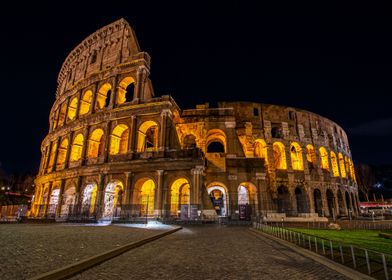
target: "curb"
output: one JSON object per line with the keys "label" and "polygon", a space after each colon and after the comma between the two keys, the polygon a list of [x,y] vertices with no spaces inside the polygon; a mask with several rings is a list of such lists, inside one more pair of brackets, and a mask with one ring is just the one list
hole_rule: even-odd
{"label": "curb", "polygon": [[152,236],[148,238],[133,242],[111,250],[105,252],[101,254],[90,257],[55,270],[54,270],[29,278],[31,280],[51,280],[64,279],[74,275],[94,266],[113,258],[130,250],[141,246],[145,244],[153,241],[173,233],[182,229],[182,227],[177,227],[177,228]]}
{"label": "curb", "polygon": [[274,236],[271,236],[260,231],[250,228],[250,231],[256,234],[261,235],[276,242],[289,248],[296,252],[325,266],[351,279],[356,280],[361,279],[368,280],[372,280],[376,279],[364,274],[359,272],[341,264],[333,261],[316,253],[303,248],[281,239]]}

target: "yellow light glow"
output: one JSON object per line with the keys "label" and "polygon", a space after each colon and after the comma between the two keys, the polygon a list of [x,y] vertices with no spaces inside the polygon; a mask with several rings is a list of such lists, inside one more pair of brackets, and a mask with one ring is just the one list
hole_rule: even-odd
{"label": "yellow light glow", "polygon": [[340,152],[338,155],[339,160],[339,164],[341,175],[344,178],[348,177],[347,176],[345,168],[345,165],[343,156]]}
{"label": "yellow light glow", "polygon": [[65,163],[67,153],[68,145],[68,139],[63,139],[60,145],[57,158],[57,164],[60,165]]}
{"label": "yellow light glow", "polygon": [[52,168],[54,163],[56,151],[57,151],[57,142],[54,142],[52,145],[48,166],[48,168]]}
{"label": "yellow light glow", "polygon": [[340,176],[339,171],[337,159],[336,155],[332,150],[330,154],[331,156],[331,160],[333,175],[334,177],[338,177]]}
{"label": "yellow light glow", "polygon": [[295,142],[293,142],[290,147],[290,151],[292,167],[293,170],[304,170],[302,152],[302,150],[299,144]]}
{"label": "yellow light glow", "polygon": [[262,158],[265,160],[265,164],[268,164],[268,157],[267,146],[266,142],[262,139],[257,139],[255,140],[254,149],[254,157],[261,158]]}
{"label": "yellow light glow", "polygon": [[158,149],[158,126],[156,122],[154,121],[146,121],[140,125],[138,132],[138,137],[137,148],[138,152],[150,151],[154,151]]}
{"label": "yellow light glow", "polygon": [[61,105],[60,110],[58,122],[58,125],[59,127],[63,125],[64,123],[66,114],[67,106],[66,102],[65,102]]}
{"label": "yellow light glow", "polygon": [[82,134],[79,134],[74,138],[71,150],[70,159],[70,161],[76,161],[80,160],[82,155],[83,145],[84,138]]}
{"label": "yellow light glow", "polygon": [[329,170],[328,153],[326,149],[324,147],[320,147],[319,149],[320,157],[321,169],[328,170],[329,172]]}
{"label": "yellow light glow", "polygon": [[112,132],[110,140],[110,154],[113,155],[119,154],[123,154],[127,153],[128,149],[129,130],[127,125],[121,124],[115,127]]}
{"label": "yellow light glow", "polygon": [[286,157],[285,152],[285,146],[280,142],[275,142],[273,143],[274,161],[275,165],[274,165],[276,169],[280,169],[285,170],[287,169]]}
{"label": "yellow light glow", "polygon": [[78,102],[78,98],[76,97],[74,97],[71,101],[68,108],[68,118],[71,120],[75,119],[76,115],[77,108]]}
{"label": "yellow light glow", "polygon": [[149,179],[148,179],[141,185],[140,199],[139,203],[141,204],[141,214],[142,216],[147,214],[150,215],[154,214],[154,202],[155,188],[155,184],[153,180]]}
{"label": "yellow light glow", "polygon": [[102,129],[95,129],[91,134],[89,139],[88,154],[88,158],[95,158],[101,156],[103,153],[103,137],[102,137],[104,133]]}
{"label": "yellow light glow", "polygon": [[102,109],[105,107],[106,99],[108,98],[108,94],[109,90],[111,90],[112,87],[111,84],[107,83],[104,83],[106,84],[102,85],[98,92],[97,98],[96,101],[96,108],[98,109]]}
{"label": "yellow light glow", "polygon": [[317,165],[316,155],[314,147],[312,145],[308,144],[306,147],[306,156],[308,163],[312,164],[315,168]]}
{"label": "yellow light glow", "polygon": [[179,178],[181,179],[178,179],[172,184],[171,189],[171,213],[172,215],[176,215],[178,210],[180,209],[180,205],[183,204],[189,204],[189,196],[190,188],[188,180],[184,178]]}
{"label": "yellow light glow", "polygon": [[79,113],[80,116],[87,114],[90,110],[92,100],[92,96],[93,94],[91,90],[87,90],[83,95],[80,106]]}
{"label": "yellow light glow", "polygon": [[[126,90],[129,85],[135,83],[134,79],[131,77],[125,77],[119,84],[119,85],[117,93],[117,104],[122,104],[131,100],[127,100],[126,95],[127,97],[127,90]],[[131,94],[133,94],[132,92]]]}

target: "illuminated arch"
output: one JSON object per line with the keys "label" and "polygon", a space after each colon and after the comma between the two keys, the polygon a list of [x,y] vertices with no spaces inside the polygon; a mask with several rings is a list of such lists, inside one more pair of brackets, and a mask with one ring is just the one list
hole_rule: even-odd
{"label": "illuminated arch", "polygon": [[103,84],[98,91],[96,102],[96,108],[98,109],[102,109],[105,107],[107,107],[110,100],[110,95],[112,87],[111,84],[107,83]]}
{"label": "illuminated arch", "polygon": [[268,164],[268,153],[267,146],[266,142],[262,139],[257,139],[255,140],[254,149],[254,157],[261,158],[263,158],[265,162],[265,164]]}
{"label": "illuminated arch", "polygon": [[89,216],[93,214],[95,209],[96,198],[97,194],[97,185],[95,184],[89,184],[87,185],[86,185],[83,191],[82,198],[82,214],[86,216]]}
{"label": "illuminated arch", "polygon": [[276,169],[280,169],[284,170],[287,169],[286,157],[285,153],[285,149],[284,145],[280,142],[274,142],[273,145],[274,163],[276,165],[274,165]]}
{"label": "illuminated arch", "polygon": [[228,191],[225,185],[219,182],[213,182],[208,185],[207,190],[208,193],[213,203],[214,207],[214,208],[219,216],[226,216],[229,212],[229,202]]}
{"label": "illuminated arch", "polygon": [[326,149],[324,148],[326,147],[320,147],[319,150],[320,155],[320,159],[321,169],[328,170],[329,172],[329,170],[328,153]]}
{"label": "illuminated arch", "polygon": [[127,153],[128,149],[129,131],[129,129],[127,125],[121,124],[115,127],[112,132],[110,139],[110,154],[112,155],[123,154]]}
{"label": "illuminated arch", "polygon": [[346,178],[347,176],[345,168],[345,164],[343,156],[341,153],[338,153],[339,165],[342,178]]}
{"label": "illuminated arch", "polygon": [[122,104],[126,102],[132,101],[135,81],[132,77],[126,77],[119,83],[117,95],[117,104]]}
{"label": "illuminated arch", "polygon": [[189,205],[190,201],[190,185],[188,180],[184,178],[179,178],[172,183],[171,188],[171,214],[173,215],[177,215],[177,211],[182,210],[180,205]]}
{"label": "illuminated arch", "polygon": [[83,147],[84,138],[82,134],[80,133],[74,138],[71,150],[70,159],[70,161],[77,161],[81,159]]}
{"label": "illuminated arch", "polygon": [[81,116],[87,114],[90,110],[92,99],[93,92],[91,90],[87,90],[83,95],[80,105],[79,114]]}
{"label": "illuminated arch", "polygon": [[292,167],[293,170],[304,170],[302,152],[302,150],[300,146],[297,142],[292,142],[290,146],[290,151]]}
{"label": "illuminated arch", "polygon": [[75,187],[70,187],[66,189],[63,196],[61,210],[61,214],[62,216],[66,216],[70,214],[72,214],[73,208],[75,204],[75,195],[76,191]]}
{"label": "illuminated arch", "polygon": [[104,201],[102,218],[105,219],[112,219],[113,216],[117,214],[120,210],[122,199],[122,194],[124,189],[123,184],[122,182],[116,180],[116,181],[111,182],[106,186],[104,196]]}
{"label": "illuminated arch", "polygon": [[65,163],[67,152],[69,142],[68,139],[63,139],[59,147],[57,159],[57,164],[60,165]]}
{"label": "illuminated arch", "polygon": [[140,205],[140,215],[143,216],[149,215],[148,216],[154,215],[154,208],[155,188],[155,184],[153,180],[149,178],[141,178],[136,182],[135,187],[135,203]]}
{"label": "illuminated arch", "polygon": [[51,149],[49,160],[48,167],[49,168],[53,167],[55,158],[55,156],[57,149],[57,142],[53,142]]}
{"label": "illuminated arch", "polygon": [[197,144],[196,143],[196,136],[192,134],[188,134],[184,136],[183,139],[182,144],[183,142],[183,148],[186,149],[192,149],[196,148]]}
{"label": "illuminated arch", "polygon": [[348,158],[347,156],[344,156],[344,160],[345,164],[346,175],[347,177],[351,176],[350,172],[350,168]]}
{"label": "illuminated arch", "polygon": [[[242,205],[248,205],[251,207],[245,210],[247,211],[250,210],[250,214],[255,213],[257,209],[258,200],[257,199],[257,189],[255,185],[249,182],[244,182],[239,185],[237,190],[238,194],[238,204],[240,208],[241,206]],[[240,210],[242,209],[237,209]]]}
{"label": "illuminated arch", "polygon": [[355,172],[354,165],[351,159],[349,158],[350,171],[351,177],[353,181],[356,181]]}
{"label": "illuminated arch", "polygon": [[317,165],[317,163],[315,150],[313,146],[309,144],[306,147],[306,158],[309,166],[312,166],[314,169]]}
{"label": "illuminated arch", "polygon": [[66,101],[65,103],[64,101],[61,105],[58,118],[58,124],[57,126],[59,127],[63,125],[65,120],[67,107]]}
{"label": "illuminated arch", "polygon": [[226,137],[225,133],[221,130],[217,129],[213,129],[209,131],[208,131],[206,139],[206,151],[207,153],[212,152],[216,152],[225,153],[227,149],[226,144]]}
{"label": "illuminated arch", "polygon": [[74,97],[71,101],[68,108],[68,117],[70,120],[74,120],[76,116],[77,109],[78,103],[78,98],[76,97]]}
{"label": "illuminated arch", "polygon": [[102,129],[95,129],[91,134],[89,139],[88,150],[88,158],[95,158],[100,156],[103,155],[103,135],[104,133]]}
{"label": "illuminated arch", "polygon": [[138,131],[138,137],[137,148],[138,152],[151,151],[156,151],[158,148],[158,124],[154,121],[149,120],[151,121],[146,121],[141,124]]}
{"label": "illuminated arch", "polygon": [[336,155],[332,150],[330,153],[331,157],[331,161],[333,174],[334,177],[338,177],[340,176],[339,171],[337,159]]}

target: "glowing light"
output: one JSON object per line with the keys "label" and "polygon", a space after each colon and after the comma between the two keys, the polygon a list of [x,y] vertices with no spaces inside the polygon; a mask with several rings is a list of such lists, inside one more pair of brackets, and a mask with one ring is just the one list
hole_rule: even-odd
{"label": "glowing light", "polygon": [[293,170],[304,170],[302,154],[302,150],[299,144],[295,142],[292,142],[290,148],[291,161]]}
{"label": "glowing light", "polygon": [[112,132],[110,140],[110,154],[113,155],[119,154],[123,154],[127,153],[128,149],[129,130],[127,125],[121,124],[115,127]]}
{"label": "glowing light", "polygon": [[336,155],[332,150],[331,152],[331,160],[333,175],[334,177],[338,177],[340,176],[339,172],[337,159]]}
{"label": "glowing light", "polygon": [[90,136],[88,150],[88,158],[95,158],[102,155],[103,153],[103,140],[102,142],[104,132],[103,131],[102,129],[95,129],[91,134]]}
{"label": "glowing light", "polygon": [[68,118],[71,120],[75,119],[76,115],[77,105],[78,107],[78,101],[77,97],[74,97],[71,101],[68,108]]}
{"label": "glowing light", "polygon": [[156,122],[152,121],[146,121],[140,125],[138,132],[138,139],[137,148],[138,152],[151,151],[157,150],[158,148],[158,126]]}
{"label": "glowing light", "polygon": [[347,176],[345,168],[345,165],[343,156],[340,152],[338,155],[339,160],[339,164],[341,175],[344,178],[348,177]]}
{"label": "glowing light", "polygon": [[83,95],[80,106],[79,113],[80,116],[87,114],[90,110],[92,100],[92,96],[93,94],[91,90],[87,90]]}
{"label": "glowing light", "polygon": [[275,165],[274,165],[276,169],[280,169],[285,170],[287,169],[286,157],[285,153],[285,149],[284,145],[280,142],[275,142],[273,143],[274,161]]}
{"label": "glowing light", "polygon": [[326,170],[330,171],[329,170],[328,153],[326,149],[324,147],[320,147],[319,150],[320,154],[320,158],[321,168],[325,170]]}
{"label": "glowing light", "polygon": [[70,161],[76,161],[80,160],[82,155],[83,145],[84,138],[82,134],[80,133],[74,138],[71,150]]}

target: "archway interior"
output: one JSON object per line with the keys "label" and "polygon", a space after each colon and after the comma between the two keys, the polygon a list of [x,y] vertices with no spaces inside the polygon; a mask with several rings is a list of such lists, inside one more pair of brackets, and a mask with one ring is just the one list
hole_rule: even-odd
{"label": "archway interior", "polygon": [[97,190],[97,185],[95,184],[88,184],[85,188],[83,192],[82,201],[82,212],[85,214],[90,215],[94,213],[94,209],[96,200]]}
{"label": "archway interior", "polygon": [[141,206],[141,210],[140,213],[142,216],[149,215],[154,215],[154,202],[155,188],[155,184],[153,180],[149,179],[148,179],[144,181],[140,187],[140,191],[139,202]]}
{"label": "archway interior", "polygon": [[327,197],[327,202],[329,214],[330,217],[334,217],[336,216],[335,209],[334,195],[332,191],[329,188],[326,193]]}
{"label": "archway interior", "polygon": [[213,204],[213,206],[218,216],[226,216],[227,214],[227,201],[226,192],[224,188],[220,186],[213,186],[209,188],[208,189],[208,193]]}
{"label": "archway interior", "polygon": [[75,187],[70,187],[64,192],[63,201],[61,208],[61,215],[66,215],[71,214],[73,206],[75,203]]}
{"label": "archway interior", "polygon": [[278,197],[277,200],[277,212],[280,213],[284,213],[289,214],[290,206],[290,196],[287,187],[283,186],[279,186],[281,187],[278,187],[277,192]]}
{"label": "archway interior", "polygon": [[121,198],[123,187],[122,183],[117,181],[108,184],[105,189],[104,200],[104,209],[102,217],[111,219],[114,215],[118,213],[121,202]]}
{"label": "archway interior", "polygon": [[322,200],[321,193],[319,189],[315,189],[314,192],[314,203],[315,213],[318,213],[319,216],[323,216]]}
{"label": "archway interior", "polygon": [[188,180],[184,178],[180,178],[173,182],[172,186],[171,187],[171,214],[173,215],[177,215],[179,210],[183,216],[184,213],[181,212],[186,212],[186,215],[187,215],[189,207],[190,199],[190,186]]}
{"label": "archway interior", "polygon": [[55,214],[55,211],[58,204],[59,198],[60,189],[58,188],[52,191],[49,202],[49,206],[48,213],[51,214]]}
{"label": "archway interior", "polygon": [[297,187],[295,190],[295,194],[297,207],[297,214],[300,213],[307,213],[308,211],[308,207],[306,197],[306,195],[304,191],[301,187]]}

